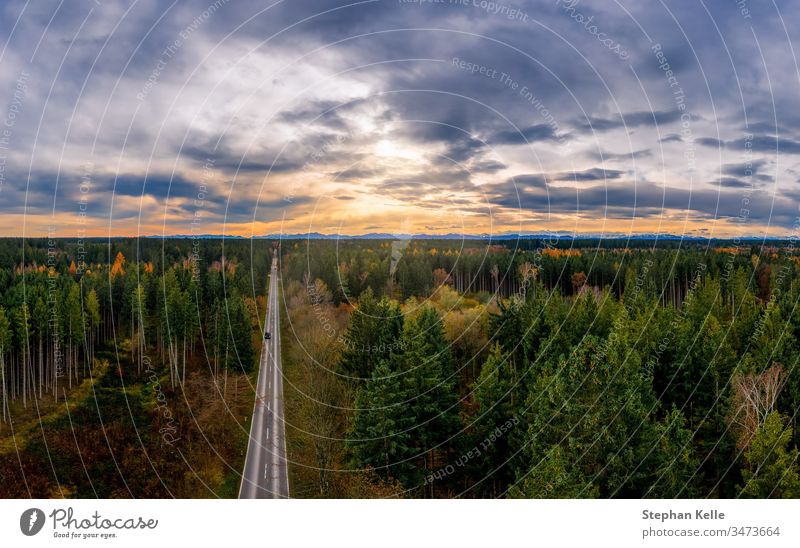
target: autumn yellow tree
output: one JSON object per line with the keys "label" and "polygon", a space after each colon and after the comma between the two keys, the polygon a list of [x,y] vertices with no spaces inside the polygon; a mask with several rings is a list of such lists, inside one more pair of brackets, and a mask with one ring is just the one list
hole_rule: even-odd
{"label": "autumn yellow tree", "polygon": [[117,254],[110,273],[112,278],[118,275],[125,275],[124,267],[126,260],[124,256],[120,250]]}

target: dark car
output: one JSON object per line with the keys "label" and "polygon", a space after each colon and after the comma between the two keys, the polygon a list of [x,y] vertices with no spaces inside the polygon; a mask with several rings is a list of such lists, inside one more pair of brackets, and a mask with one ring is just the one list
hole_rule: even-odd
{"label": "dark car", "polygon": [[267,340],[271,339],[271,335],[269,331],[266,331],[264,337]]}

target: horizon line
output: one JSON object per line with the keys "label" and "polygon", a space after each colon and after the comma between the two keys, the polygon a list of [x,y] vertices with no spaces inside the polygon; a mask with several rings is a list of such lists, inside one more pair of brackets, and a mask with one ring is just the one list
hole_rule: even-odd
{"label": "horizon line", "polygon": [[255,240],[296,240],[303,239],[326,240],[344,239],[383,240],[407,240],[416,239],[439,240],[500,240],[554,238],[567,240],[571,239],[616,240],[634,239],[639,240],[656,240],[660,239],[677,240],[734,241],[738,240],[757,241],[789,241],[797,239],[797,235],[776,235],[754,234],[734,236],[709,236],[693,234],[657,233],[615,233],[601,234],[589,232],[579,233],[560,231],[532,231],[530,232],[506,232],[494,234],[480,233],[398,233],[373,232],[356,234],[344,234],[315,232],[295,233],[278,233],[246,236],[235,234],[167,234],[163,235],[151,234],[144,235],[86,236],[10,236],[0,235],[0,240],[29,240],[40,239],[58,241],[70,240],[89,241],[104,241],[116,239],[204,239],[211,240],[220,239]]}

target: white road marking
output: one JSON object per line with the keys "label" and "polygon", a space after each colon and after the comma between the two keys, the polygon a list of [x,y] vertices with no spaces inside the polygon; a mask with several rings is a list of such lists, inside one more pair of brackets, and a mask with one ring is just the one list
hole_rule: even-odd
{"label": "white road marking", "polygon": [[[277,264],[274,260],[270,278],[268,307],[264,331],[273,333],[276,337],[265,342],[261,356],[257,390],[256,407],[251,425],[251,442],[248,446],[244,475],[243,480],[240,496],[256,498],[282,498],[290,496],[286,466],[286,445],[282,404],[282,376],[278,360],[281,348],[279,336],[278,296]],[[258,480],[252,477],[260,464],[264,466],[264,480]],[[279,468],[277,477],[269,472],[271,466]],[[258,452],[251,454],[251,449]],[[254,434],[260,431],[261,435]]]}

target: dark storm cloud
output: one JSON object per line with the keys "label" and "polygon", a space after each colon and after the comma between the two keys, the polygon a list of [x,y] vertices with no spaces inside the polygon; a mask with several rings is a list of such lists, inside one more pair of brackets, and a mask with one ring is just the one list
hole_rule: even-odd
{"label": "dark storm cloud", "polygon": [[492,144],[524,144],[532,142],[549,140],[553,141],[557,140],[557,136],[553,127],[547,124],[539,124],[516,131],[509,130],[501,131],[492,136],[488,141]]}
{"label": "dark storm cloud", "polygon": [[558,174],[551,176],[552,180],[568,181],[569,180],[581,182],[586,181],[600,181],[610,179],[619,179],[624,173],[623,171],[615,170],[607,170],[600,168],[592,168],[584,171],[569,172]]}
{"label": "dark storm cloud", "polygon": [[441,192],[456,191],[471,187],[468,171],[455,167],[449,169],[421,172],[411,175],[386,179],[370,185],[388,195],[401,194],[408,197],[408,192],[414,193],[418,196],[423,193],[437,191]]}
{"label": "dark storm cloud", "polygon": [[749,137],[744,137],[734,140],[724,141],[713,138],[700,138],[695,141],[704,146],[718,148],[726,148],[739,151],[750,150],[757,152],[786,153],[789,154],[800,154],[800,141],[768,135],[757,135]]}
{"label": "dark storm cloud", "polygon": [[752,183],[738,179],[734,177],[724,177],[716,181],[709,183],[711,186],[718,185],[728,188],[736,188],[743,189],[752,187]]}
{"label": "dark storm cloud", "polygon": [[325,125],[340,129],[346,126],[337,110],[342,104],[332,101],[322,101],[304,105],[296,109],[279,112],[276,118],[277,122],[314,124]]}
{"label": "dark storm cloud", "polygon": [[[485,187],[493,204],[507,208],[575,215],[612,216],[626,218],[661,215],[666,210],[689,211],[692,215],[707,218],[721,218],[736,219],[741,215],[742,205],[741,187],[734,189],[694,190],[672,187],[662,187],[649,183],[635,185],[631,183],[618,183],[581,188],[549,186],[546,190],[530,187],[521,190],[506,183]],[[797,206],[795,201],[785,196],[775,196],[773,208],[773,194],[756,190],[749,195],[748,214],[751,220],[789,228],[796,218]]]}
{"label": "dark storm cloud", "polygon": [[450,161],[462,163],[482,154],[487,148],[483,142],[477,139],[471,138],[461,138],[457,139],[451,139],[448,144],[446,151],[443,156]]}
{"label": "dark storm cloud", "polygon": [[238,173],[287,173],[296,171],[302,168],[305,160],[297,155],[295,148],[291,148],[282,154],[278,151],[260,152],[244,151],[238,152],[234,146],[228,144],[228,140],[222,140],[218,147],[211,144],[195,145],[189,145],[180,149],[180,155],[194,161],[197,167],[207,165],[209,169],[220,169],[229,174]]}
{"label": "dark storm cloud", "polygon": [[696,143],[706,147],[719,148],[725,148],[725,143],[719,139],[713,138],[707,137],[709,138],[699,138],[695,140]]}
{"label": "dark storm cloud", "polygon": [[[294,124],[309,130],[323,128],[330,134],[349,133],[352,127],[344,116],[355,113],[359,107],[371,104],[368,100],[360,99],[346,102],[326,101],[302,101],[298,104],[292,105],[292,109],[279,112],[275,117],[275,123],[281,123]],[[391,112],[387,111],[383,114],[387,118],[391,117]]]}
{"label": "dark storm cloud", "polygon": [[588,152],[587,156],[596,161],[623,161],[647,158],[652,156],[652,151],[648,149],[642,149],[640,150],[633,151],[626,153],[614,153],[601,150]]}
{"label": "dark storm cloud", "polygon": [[375,167],[355,166],[342,170],[343,171],[329,173],[331,178],[342,181],[357,181],[361,179],[376,177],[385,174],[385,168]]}
{"label": "dark storm cloud", "polygon": [[[226,180],[238,172],[246,178],[269,172],[291,177],[312,169],[350,183],[380,177],[379,190],[411,200],[423,190],[456,194],[471,186],[471,175],[501,173],[510,168],[527,174],[502,182],[510,191],[497,193],[499,203],[518,192],[527,204],[551,192],[554,206],[569,210],[570,205],[624,217],[635,207],[638,214],[655,214],[662,206],[659,188],[640,184],[638,202],[632,200],[632,186],[619,184],[627,172],[594,168],[570,172],[573,153],[596,162],[636,160],[638,171],[675,163],[651,144],[676,142],[720,149],[698,153],[698,179],[718,187],[688,194],[689,176],[670,173],[664,207],[689,207],[696,215],[714,216],[718,190],[721,216],[735,209],[735,195],[750,180],[740,154],[749,150],[766,158],[753,161],[752,180],[761,184],[774,179],[763,171],[780,154],[800,155],[800,118],[796,72],[782,25],[793,34],[800,21],[799,5],[784,1],[760,7],[745,21],[734,2],[650,4],[629,2],[627,13],[614,4],[581,2],[575,6],[605,34],[632,54],[629,60],[620,59],[552,0],[509,2],[530,16],[527,22],[511,20],[472,3],[348,2],[332,0],[289,0],[272,5],[256,0],[221,3],[212,16],[192,26],[213,1],[199,0],[171,3],[123,1],[44,3],[15,0],[0,5],[0,32],[10,40],[0,64],[0,119],[13,97],[16,77],[25,69],[31,76],[10,147],[19,155],[10,159],[0,212],[19,211],[25,198],[26,165],[37,166],[28,188],[28,211],[71,210],[81,175],[76,167],[85,159],[96,163],[94,209],[107,204],[112,191],[119,197],[192,198],[199,182],[187,174],[198,172],[209,159]],[[409,165],[407,173],[387,173],[370,155],[378,137],[420,149],[426,165]],[[300,70],[261,75],[258,70],[230,75],[224,72],[251,53]],[[274,112],[236,111],[235,121],[226,109],[264,84],[272,85],[263,102],[275,101]],[[228,214],[247,220],[256,206],[250,192],[233,197]],[[324,79],[343,71],[352,78],[332,87],[346,99],[313,93]],[[682,90],[692,133],[681,138],[681,115],[674,93]],[[604,182],[581,190],[547,187],[547,180]],[[230,191],[217,181],[209,191],[217,216]],[[133,99],[161,61],[165,62],[144,102]],[[552,146],[566,138],[580,145],[577,153]],[[198,118],[193,109],[206,98],[211,115]],[[481,73],[463,69],[453,58],[487,68]],[[228,85],[222,98],[199,86]],[[185,34],[181,47],[165,59],[164,50]],[[521,156],[524,143],[536,143],[536,155]],[[281,89],[294,85],[301,94],[281,96]],[[345,133],[349,138],[334,149],[327,145]],[[663,63],[668,63],[677,85],[670,85]],[[776,205],[779,218],[786,213],[782,196]],[[758,203],[751,218],[767,218]],[[118,157],[125,160],[122,176],[116,174]],[[263,207],[278,209],[286,204],[264,202]],[[540,158],[546,159],[548,174],[541,174]],[[39,36],[43,39],[30,65],[30,59]],[[319,150],[326,151],[316,162],[308,159]],[[11,32],[24,5],[25,15]],[[625,128],[637,139],[632,146]],[[657,43],[664,60],[653,53]],[[776,172],[778,184],[787,178]]]}
{"label": "dark storm cloud", "polygon": [[506,169],[508,166],[501,162],[493,160],[487,160],[475,162],[469,166],[469,171],[476,174],[481,173],[495,173],[502,170]]}
{"label": "dark storm cloud", "polygon": [[[546,188],[547,184],[547,179],[544,175],[532,174],[521,174],[507,180],[504,184],[514,187],[515,186],[519,188]],[[496,188],[495,184],[490,188]]]}
{"label": "dark storm cloud", "polygon": [[756,134],[757,133],[771,135],[779,135],[788,133],[788,129],[774,122],[752,122],[742,127],[742,132],[752,133]]}
{"label": "dark storm cloud", "polygon": [[220,218],[230,222],[251,221],[261,215],[267,215],[279,218],[282,213],[294,210],[298,206],[306,205],[315,202],[317,197],[306,195],[300,195],[292,196],[291,201],[281,198],[273,198],[262,195],[260,199],[249,192],[243,192],[235,188],[230,193],[226,191],[222,199],[208,203],[206,209]]}
{"label": "dark storm cloud", "polygon": [[736,149],[743,150],[751,147],[753,151],[760,152],[787,153],[792,154],[800,154],[800,141],[785,138],[775,137],[764,135],[755,135],[752,139],[744,138],[726,142],[726,146]]}
{"label": "dark storm cloud", "polygon": [[22,173],[5,173],[7,179],[0,187],[0,211],[9,214],[24,214],[27,210],[33,214],[46,214],[52,212],[54,203],[58,203],[59,199],[64,193],[63,186],[60,192],[57,191],[56,180],[51,174],[41,173],[32,173],[29,179]]}
{"label": "dark storm cloud", "polygon": [[641,111],[626,113],[618,117],[612,118],[588,117],[582,120],[577,120],[573,122],[574,127],[586,131],[597,131],[601,132],[624,127],[628,127],[632,128],[644,126],[660,126],[673,123],[680,120],[681,114],[678,110],[672,110],[668,111]]}
{"label": "dark storm cloud", "polygon": [[736,177],[745,177],[757,175],[760,171],[767,163],[767,161],[763,159],[755,160],[749,163],[727,164],[722,167],[722,173]]}
{"label": "dark storm cloud", "polygon": [[161,199],[170,197],[181,198],[196,198],[200,183],[188,180],[178,175],[171,177],[167,175],[156,174],[143,177],[137,175],[125,174],[117,177],[105,176],[101,178],[93,177],[93,185],[94,189],[125,196],[141,196],[146,195]]}
{"label": "dark storm cloud", "polygon": [[[63,173],[44,171],[34,171],[28,176],[23,173],[15,173],[12,177],[13,183],[6,183],[2,188],[3,197],[2,201],[6,206],[15,205],[21,206],[27,201],[29,207],[39,206],[43,208],[50,207],[50,214],[62,210],[70,211],[77,210],[78,201],[83,197],[88,208],[96,212],[98,203],[106,203],[113,194],[124,196],[142,196],[143,177],[123,175],[117,178],[118,187],[114,188],[114,174],[91,174],[84,177],[71,172]],[[169,187],[168,177],[154,176],[152,180],[153,186],[149,189],[156,197],[164,197]],[[186,181],[176,176],[174,189],[177,193],[186,189]]]}

